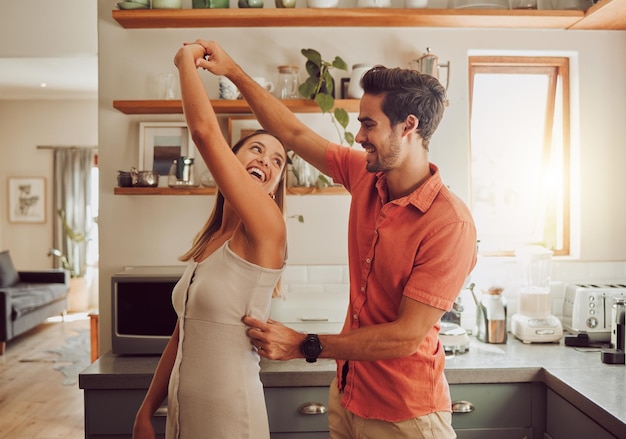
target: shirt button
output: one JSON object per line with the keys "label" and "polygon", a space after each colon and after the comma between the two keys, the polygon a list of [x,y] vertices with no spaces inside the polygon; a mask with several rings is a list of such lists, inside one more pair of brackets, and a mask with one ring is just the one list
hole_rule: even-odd
{"label": "shirt button", "polygon": [[371,263],[371,259],[369,258],[367,258],[366,261],[367,264],[370,264]]}
{"label": "shirt button", "polygon": [[358,319],[358,315],[356,314],[354,314],[353,317],[354,320],[357,320]]}
{"label": "shirt button", "polygon": [[363,293],[365,291],[365,287],[361,287],[360,289]]}

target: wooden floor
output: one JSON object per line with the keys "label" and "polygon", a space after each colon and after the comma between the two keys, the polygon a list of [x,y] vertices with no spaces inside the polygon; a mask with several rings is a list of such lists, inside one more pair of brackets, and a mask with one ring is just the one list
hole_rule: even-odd
{"label": "wooden floor", "polygon": [[76,334],[76,330],[89,329],[89,319],[87,314],[69,314],[64,322],[59,319],[50,320],[7,344],[6,352],[0,358],[0,439],[47,439],[54,438],[75,439],[84,438],[83,392],[77,385],[63,385],[64,375],[53,369],[55,355],[45,351],[63,346],[66,339]]}

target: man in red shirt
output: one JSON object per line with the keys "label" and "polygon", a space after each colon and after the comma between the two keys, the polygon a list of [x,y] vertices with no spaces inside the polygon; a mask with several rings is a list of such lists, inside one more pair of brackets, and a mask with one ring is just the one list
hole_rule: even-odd
{"label": "man in red shirt", "polygon": [[448,385],[444,375],[445,355],[438,337],[441,315],[451,307],[476,262],[476,232],[469,209],[442,183],[437,167],[428,161],[429,141],[440,121],[446,104],[446,91],[436,78],[412,70],[377,66],[366,73],[361,80],[364,91],[358,116],[361,126],[355,138],[364,150],[343,147],[328,141],[300,122],[288,108],[257,84],[215,42],[197,41],[205,47],[205,59],[198,60],[197,65],[232,80],[250,105],[261,125],[304,159],[345,187],[352,195],[348,233],[350,284],[349,310],[341,333],[328,335],[302,334],[274,321],[263,322],[249,317],[244,318],[251,341],[263,358],[285,360],[305,357],[310,363],[321,357],[337,359],[337,375],[331,386],[329,397],[330,438],[456,438],[451,425],[451,403]]}

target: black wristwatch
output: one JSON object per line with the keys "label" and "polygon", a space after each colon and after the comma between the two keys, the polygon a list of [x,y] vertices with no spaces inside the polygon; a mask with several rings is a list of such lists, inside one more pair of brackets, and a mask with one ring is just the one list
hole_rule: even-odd
{"label": "black wristwatch", "polygon": [[307,334],[307,336],[300,346],[302,353],[306,359],[307,362],[311,363],[316,362],[323,349],[320,340],[316,334]]}

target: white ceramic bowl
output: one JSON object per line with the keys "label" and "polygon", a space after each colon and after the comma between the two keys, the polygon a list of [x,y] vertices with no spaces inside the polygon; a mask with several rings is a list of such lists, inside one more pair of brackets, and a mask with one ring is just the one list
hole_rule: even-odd
{"label": "white ceramic bowl", "polygon": [[338,3],[338,0],[307,0],[307,7],[312,8],[333,8],[337,7]]}
{"label": "white ceramic bowl", "polygon": [[182,0],[152,0],[152,8],[155,9],[178,9],[182,8]]}
{"label": "white ceramic bowl", "polygon": [[428,0],[405,0],[405,8],[426,8],[428,5]]}

